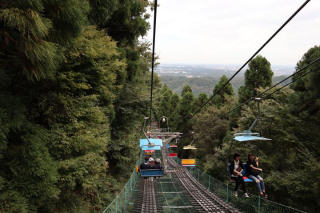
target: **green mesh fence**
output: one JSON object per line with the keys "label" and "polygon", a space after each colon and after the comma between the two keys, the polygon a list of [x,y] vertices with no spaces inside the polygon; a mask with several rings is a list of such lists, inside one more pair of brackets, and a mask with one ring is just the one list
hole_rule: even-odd
{"label": "green mesh fence", "polygon": [[127,212],[128,208],[134,204],[129,202],[131,202],[136,190],[135,189],[136,183],[139,177],[135,170],[134,170],[131,175],[130,178],[122,190],[116,197],[103,212],[104,213],[118,213]]}
{"label": "green mesh fence", "polygon": [[[227,202],[231,203],[234,207],[244,212],[251,213],[284,213],[282,212],[289,213],[298,213],[305,212],[300,210],[284,205],[259,197],[261,196],[252,195],[248,198],[244,198],[242,194],[239,194],[239,198],[234,196],[233,191],[234,185],[230,184],[226,184],[223,182],[214,178],[202,171],[196,167],[187,167],[192,176],[200,182],[204,186],[210,191],[217,195],[219,197]],[[177,163],[181,163],[181,159],[175,159]]]}
{"label": "green mesh fence", "polygon": [[[135,194],[137,191],[135,188],[139,177],[134,168],[134,170],[131,175],[130,178],[122,190],[116,197],[103,212],[104,213],[117,213],[128,212],[131,206],[132,207],[133,206],[133,202]],[[162,156],[160,150],[156,150],[153,154],[152,157],[154,158],[158,158],[162,159]],[[140,157],[136,164],[136,165],[140,165],[143,161],[144,163],[144,158],[145,156],[143,152],[140,152]]]}

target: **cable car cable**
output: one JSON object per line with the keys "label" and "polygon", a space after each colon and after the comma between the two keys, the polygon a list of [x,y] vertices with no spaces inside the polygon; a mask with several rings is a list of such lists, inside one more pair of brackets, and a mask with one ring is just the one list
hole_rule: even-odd
{"label": "cable car cable", "polygon": [[[306,74],[310,73],[309,71],[304,73],[302,72],[304,71],[311,66],[320,61],[320,57],[318,57],[318,58],[312,61],[312,62],[305,66],[300,69],[294,73],[282,80],[271,87],[267,89],[261,93],[255,96],[253,96],[248,99],[244,102],[240,104],[236,107],[229,111],[229,113],[233,112],[234,111],[244,105],[245,105],[253,100],[254,100],[255,97],[260,97],[264,98],[268,96],[262,97],[262,96],[269,91],[291,78],[297,75],[302,74],[302,75],[298,77],[298,79],[302,78]],[[283,86],[279,88],[283,88],[291,84],[297,80],[293,80],[288,84],[287,84],[284,86]]]}
{"label": "cable car cable", "polygon": [[222,91],[224,90],[224,89],[236,75],[238,75],[245,66],[247,66],[248,63],[269,43],[273,40],[273,38],[287,25],[300,11],[312,0],[306,0],[288,19],[279,27],[263,45],[246,61],[233,75],[229,78],[227,82],[206,101],[196,112],[192,114],[191,119],[197,114],[202,111],[202,110],[207,104],[211,102],[214,97]]}
{"label": "cable car cable", "polygon": [[294,79],[290,82],[282,86],[271,93],[266,95],[266,96],[262,98],[266,99],[268,97],[269,97],[278,92],[282,89],[290,85],[296,81],[300,79],[310,73],[314,71],[312,70],[310,70],[304,73],[300,76],[299,77]]}
{"label": "cable car cable", "polygon": [[152,118],[152,111],[153,93],[153,81],[154,73],[155,55],[155,44],[156,32],[156,28],[157,10],[157,0],[155,0],[154,5],[154,14],[153,31],[153,40],[152,53],[152,57],[151,74],[151,82],[150,99],[150,114],[149,116],[150,120],[150,124],[151,126]]}

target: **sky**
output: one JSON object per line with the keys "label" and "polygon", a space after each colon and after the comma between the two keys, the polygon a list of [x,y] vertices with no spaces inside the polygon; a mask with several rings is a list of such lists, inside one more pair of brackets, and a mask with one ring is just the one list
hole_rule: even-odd
{"label": "sky", "polygon": [[[158,0],[159,8],[158,8],[156,40],[156,53],[160,58],[159,62],[162,64],[227,64],[231,65],[242,64],[278,29],[305,0],[187,0]],[[311,0],[309,3],[277,36],[260,54],[264,56],[274,65],[284,65],[294,66],[301,58],[306,51],[313,46],[320,44],[320,0]],[[152,23],[151,28],[145,39],[152,42]],[[152,22],[153,16],[149,22]]]}

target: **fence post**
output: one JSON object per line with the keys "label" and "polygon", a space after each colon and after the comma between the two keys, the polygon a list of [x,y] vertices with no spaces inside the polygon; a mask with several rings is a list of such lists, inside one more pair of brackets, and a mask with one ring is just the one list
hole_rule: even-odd
{"label": "fence post", "polygon": [[227,196],[226,197],[226,202],[230,201],[229,200],[229,184],[227,184],[226,187]]}
{"label": "fence post", "polygon": [[123,212],[125,212],[127,204],[127,200],[126,189],[127,186],[125,184],[124,191],[124,201]]}
{"label": "fence post", "polygon": [[260,213],[261,211],[261,197],[259,194],[258,199],[258,208],[257,213]]}
{"label": "fence post", "polygon": [[118,212],[118,195],[116,198],[116,213]]}

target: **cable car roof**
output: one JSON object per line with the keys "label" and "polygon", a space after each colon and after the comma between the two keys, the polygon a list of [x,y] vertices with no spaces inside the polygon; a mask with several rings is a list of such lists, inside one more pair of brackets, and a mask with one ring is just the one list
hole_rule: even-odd
{"label": "cable car roof", "polygon": [[[151,138],[147,139],[140,139],[140,148],[143,150],[161,150],[161,148],[163,145],[162,140],[160,139],[154,139]],[[149,142],[150,140],[150,144]]]}

